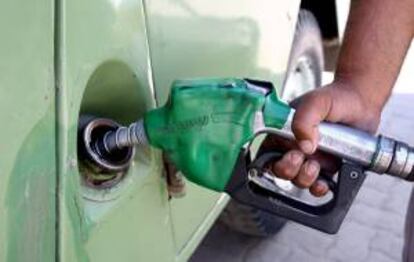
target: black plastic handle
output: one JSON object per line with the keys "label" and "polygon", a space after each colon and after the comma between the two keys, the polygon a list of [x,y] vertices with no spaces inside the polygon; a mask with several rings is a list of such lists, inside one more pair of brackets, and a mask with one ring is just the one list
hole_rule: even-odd
{"label": "black plastic handle", "polygon": [[[286,218],[327,233],[334,234],[338,231],[365,178],[362,168],[350,163],[344,162],[339,170],[338,183],[329,185],[334,195],[328,202],[318,205],[312,205],[297,199],[292,198],[287,195],[266,189],[251,181],[248,174],[249,167],[258,167],[257,163],[251,166],[249,154],[243,150],[239,155],[238,163],[230,180],[225,190],[228,193],[235,199],[247,205],[253,206],[269,213]],[[261,168],[265,168],[270,158],[269,155],[268,161],[262,163]]]}

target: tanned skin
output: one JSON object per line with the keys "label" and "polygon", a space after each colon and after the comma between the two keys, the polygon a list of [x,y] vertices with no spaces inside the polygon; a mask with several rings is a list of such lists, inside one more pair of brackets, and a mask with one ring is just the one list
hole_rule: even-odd
{"label": "tanned skin", "polygon": [[354,0],[351,5],[351,9],[342,47],[339,58],[334,82],[302,96],[292,103],[296,110],[292,128],[297,141],[297,147],[287,152],[281,160],[273,164],[272,169],[279,177],[292,180],[295,185],[302,188],[309,188],[311,193],[316,196],[324,196],[328,191],[328,186],[322,181],[317,179],[320,169],[325,167],[324,163],[332,162],[315,153],[316,146],[318,139],[318,126],[321,121],[326,121],[345,124],[373,133],[377,130],[381,116],[381,112],[392,90],[414,35],[414,0]]}

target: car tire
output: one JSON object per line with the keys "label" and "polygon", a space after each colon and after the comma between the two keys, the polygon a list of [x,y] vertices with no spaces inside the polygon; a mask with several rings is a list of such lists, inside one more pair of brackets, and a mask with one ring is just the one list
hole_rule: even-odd
{"label": "car tire", "polygon": [[283,87],[281,91],[281,98],[288,102],[320,86],[322,82],[322,75],[324,68],[324,63],[323,42],[319,26],[315,17],[310,11],[305,10],[301,10],[296,28],[295,35],[289,60],[287,73]]}
{"label": "car tire", "polygon": [[[324,62],[322,40],[320,30],[317,22],[312,13],[306,10],[301,10],[299,16],[289,61],[286,79],[281,94],[282,99],[289,101],[321,85]],[[242,204],[234,200],[230,200],[227,206],[222,213],[219,219],[221,222],[233,230],[247,235],[259,237],[269,237],[279,232],[287,222],[287,220],[277,216],[270,214],[259,209]],[[305,80],[304,85],[297,87],[297,81]],[[301,194],[301,190],[297,190],[291,194],[297,195]],[[300,76],[305,73],[304,77]]]}

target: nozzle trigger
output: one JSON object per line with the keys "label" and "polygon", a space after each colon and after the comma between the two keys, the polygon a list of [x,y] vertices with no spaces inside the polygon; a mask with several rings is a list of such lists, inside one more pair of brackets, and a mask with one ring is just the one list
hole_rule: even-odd
{"label": "nozzle trigger", "polygon": [[292,196],[272,184],[271,177],[272,175],[267,172],[269,164],[283,156],[280,152],[265,153],[251,162],[249,153],[244,149],[239,155],[238,163],[230,180],[225,190],[231,196],[237,201],[247,205],[252,206],[270,214],[280,216],[288,219],[330,234],[335,234],[339,229],[349,209],[365,178],[362,168],[351,163],[343,162],[338,175],[338,182],[327,176],[323,179],[327,182],[332,193],[332,198],[325,203],[313,205],[303,200]]}

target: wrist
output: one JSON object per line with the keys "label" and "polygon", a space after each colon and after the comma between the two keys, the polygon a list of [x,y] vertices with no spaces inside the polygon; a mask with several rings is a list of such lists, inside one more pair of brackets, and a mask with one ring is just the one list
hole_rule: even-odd
{"label": "wrist", "polygon": [[331,91],[332,102],[331,115],[338,117],[334,122],[340,122],[351,125],[372,133],[375,132],[378,127],[381,116],[381,114],[384,103],[375,99],[367,93],[361,91],[363,88],[356,83],[347,79],[341,78],[336,78],[334,82],[327,87]]}
{"label": "wrist", "polygon": [[353,99],[355,99],[355,103],[358,103],[362,110],[366,110],[380,114],[390,94],[381,92],[380,87],[378,92],[373,92],[372,88],[370,83],[363,78],[356,75],[350,76],[337,75],[333,84],[334,88],[344,92]]}
{"label": "wrist", "polygon": [[332,85],[338,88],[338,89],[346,91],[353,96],[353,100],[354,99],[361,105],[361,109],[371,113],[381,114],[382,111],[390,95],[391,89],[388,84],[379,84],[378,81],[373,81],[372,77],[368,77],[366,74],[359,72],[353,72],[352,74],[344,72],[346,70],[340,70],[336,72],[335,79]]}

